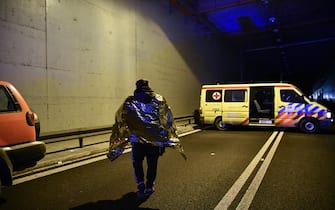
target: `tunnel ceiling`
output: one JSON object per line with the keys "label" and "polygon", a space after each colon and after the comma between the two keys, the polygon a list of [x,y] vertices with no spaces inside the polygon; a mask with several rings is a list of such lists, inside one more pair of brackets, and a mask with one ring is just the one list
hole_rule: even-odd
{"label": "tunnel ceiling", "polygon": [[[176,7],[187,15],[193,17],[204,34],[222,37],[223,41],[243,56],[245,62],[246,80],[301,80],[300,75],[304,75],[305,79],[313,81],[325,74],[335,60],[335,2],[332,0],[170,0],[171,5]],[[262,76],[265,71],[267,76]]]}

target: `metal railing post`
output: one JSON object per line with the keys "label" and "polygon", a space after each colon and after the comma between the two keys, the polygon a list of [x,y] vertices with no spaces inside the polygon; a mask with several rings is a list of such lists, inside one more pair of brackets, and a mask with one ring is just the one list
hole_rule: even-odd
{"label": "metal railing post", "polygon": [[79,137],[79,147],[82,148],[83,148],[83,137]]}

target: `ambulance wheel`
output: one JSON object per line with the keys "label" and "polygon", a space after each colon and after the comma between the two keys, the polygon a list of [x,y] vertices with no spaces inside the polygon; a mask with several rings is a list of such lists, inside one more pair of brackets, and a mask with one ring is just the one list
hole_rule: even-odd
{"label": "ambulance wheel", "polygon": [[313,133],[317,132],[317,131],[319,127],[317,120],[316,120],[312,118],[306,118],[302,120],[299,125],[300,130],[306,133]]}
{"label": "ambulance wheel", "polygon": [[227,124],[223,123],[222,118],[220,117],[218,118],[216,118],[215,123],[214,121],[215,127],[219,130],[226,130],[228,126]]}

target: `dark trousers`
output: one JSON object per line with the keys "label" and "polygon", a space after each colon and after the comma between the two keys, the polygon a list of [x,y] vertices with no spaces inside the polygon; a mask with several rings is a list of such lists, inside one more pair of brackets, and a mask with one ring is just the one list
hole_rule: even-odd
{"label": "dark trousers", "polygon": [[146,182],[147,187],[149,188],[153,187],[154,182],[156,178],[158,160],[160,152],[160,148],[159,147],[144,143],[132,143],[132,158],[133,166],[134,170],[135,180],[137,184],[144,183],[144,178],[143,161],[146,156],[147,165]]}

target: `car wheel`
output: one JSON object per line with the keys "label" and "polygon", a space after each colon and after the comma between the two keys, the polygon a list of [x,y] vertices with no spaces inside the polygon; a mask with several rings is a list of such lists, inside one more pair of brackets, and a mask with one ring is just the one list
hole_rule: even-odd
{"label": "car wheel", "polygon": [[221,117],[218,117],[218,119],[217,117],[214,123],[214,124],[216,128],[216,129],[221,130],[226,130],[228,126],[227,124],[223,122]]}
{"label": "car wheel", "polygon": [[306,133],[313,133],[318,132],[316,131],[320,128],[319,127],[317,120],[316,120],[312,118],[306,118],[302,120],[299,125],[300,130]]}

